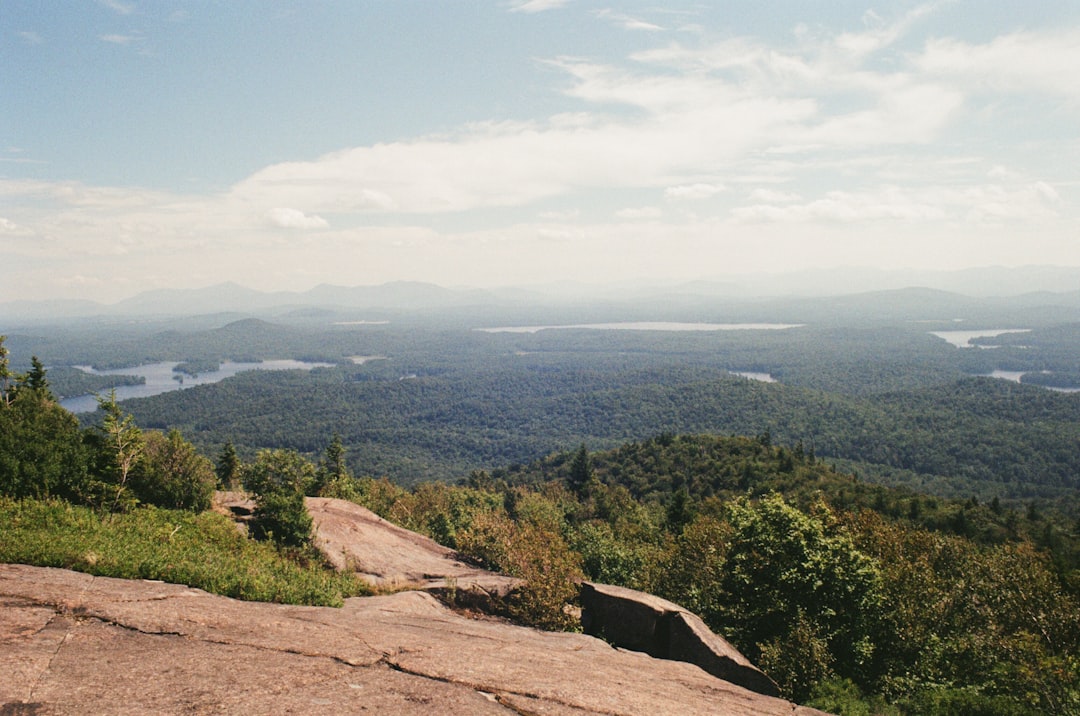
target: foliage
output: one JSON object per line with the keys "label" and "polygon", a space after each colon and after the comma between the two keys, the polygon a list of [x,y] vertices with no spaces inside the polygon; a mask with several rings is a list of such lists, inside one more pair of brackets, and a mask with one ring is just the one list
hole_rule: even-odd
{"label": "foliage", "polygon": [[269,540],[282,547],[304,547],[310,542],[313,523],[304,503],[304,495],[315,483],[315,467],[296,452],[285,450],[267,450],[260,452],[255,461],[244,468],[243,481],[246,489],[254,493],[256,507],[249,525],[251,535],[258,540]]}
{"label": "foliage", "polygon": [[144,450],[132,473],[131,488],[134,495],[142,502],[173,509],[184,509],[200,512],[210,508],[216,480],[212,464],[204,457],[176,430],[172,430],[166,435],[154,430],[144,434]]}
{"label": "foliage", "polygon": [[[262,448],[291,448],[314,458],[332,433],[339,432],[353,475],[388,476],[405,485],[433,479],[452,480],[470,471],[527,462],[568,445],[589,444],[607,448],[660,433],[762,434],[768,430],[777,444],[798,445],[817,458],[850,461],[864,478],[903,480],[936,494],[1066,501],[1080,515],[1075,489],[1080,471],[1078,397],[995,379],[968,377],[1023,360],[1028,366],[1061,371],[1068,367],[1067,342],[1040,341],[1038,350],[963,351],[929,335],[934,326],[843,327],[824,325],[781,331],[712,334],[612,331],[562,331],[499,335],[412,324],[395,328],[328,332],[306,341],[336,355],[382,354],[394,359],[313,371],[241,375],[218,384],[130,402],[141,424],[156,428],[178,427],[203,450],[216,449],[228,436],[245,455]],[[301,343],[286,327],[261,325],[266,336],[278,336],[281,351]],[[770,372],[781,382],[766,385],[728,374],[729,370]],[[236,327],[219,335],[249,335]]]}
{"label": "foliage", "polygon": [[828,674],[830,668],[866,684],[873,673],[874,641],[882,613],[880,575],[876,561],[859,551],[844,529],[829,524],[831,514],[822,506],[823,518],[808,515],[787,504],[778,494],[753,503],[743,498],[729,505],[727,518],[733,529],[728,544],[723,580],[724,602],[718,607],[719,617],[739,644],[756,645],[747,654],[753,661],[764,644],[783,644],[788,639],[808,657],[823,653],[830,654],[830,665],[803,661],[810,673],[805,676],[792,675],[792,683],[802,687],[791,692],[802,698],[808,695],[808,687]]}
{"label": "foliage", "polygon": [[[890,504],[911,504],[910,494],[862,484],[829,469],[803,448],[778,445],[768,436],[733,438],[667,435],[589,456],[595,487],[581,495],[566,487],[566,475],[578,451],[557,454],[537,463],[489,473],[475,472],[457,488],[434,482],[407,491],[382,480],[360,480],[363,494],[388,517],[440,539],[483,566],[527,578],[533,589],[529,600],[519,600],[514,618],[550,628],[562,625],[574,591],[566,587],[582,577],[658,593],[694,611],[779,682],[787,695],[840,713],[911,714],[932,712],[1073,713],[1080,693],[1078,596],[1047,554],[1021,535],[1025,515],[1007,538],[991,530],[981,541],[944,523],[927,527],[912,523],[909,509],[894,511]],[[925,516],[960,507],[971,524],[1016,513],[921,497]],[[671,520],[672,498],[682,490],[689,521]]]}
{"label": "foliage", "polygon": [[546,629],[561,629],[576,628],[576,620],[568,613],[567,605],[577,597],[578,585],[583,577],[580,567],[580,556],[571,550],[554,524],[547,520],[534,517],[515,521],[503,510],[478,513],[473,523],[458,536],[459,553],[489,568],[524,580],[525,584],[510,596],[509,614],[519,622]]}
{"label": "foliage", "polygon": [[294,451],[282,449],[260,451],[255,461],[245,466],[242,475],[243,488],[257,495],[274,491],[285,491],[297,493],[301,495],[307,494],[315,482],[315,467],[302,456]]}
{"label": "foliage", "polygon": [[1080,706],[1080,673],[1075,655],[1080,645],[1080,601],[1064,587],[1047,555],[1026,542],[981,547],[961,537],[937,534],[885,521],[880,515],[865,511],[850,519],[859,546],[877,559],[881,569],[890,640],[885,646],[883,690],[895,699],[922,700],[924,692],[934,692],[942,702],[1010,699],[1045,713],[1075,712]]}
{"label": "foliage", "polygon": [[239,486],[242,464],[231,440],[226,440],[219,454],[214,468],[218,486],[224,489],[234,489]]}
{"label": "foliage", "polygon": [[334,433],[330,443],[327,447],[322,458],[319,462],[312,488],[314,494],[321,495],[326,493],[340,490],[352,482],[352,476],[346,464],[346,452],[339,434]]}
{"label": "foliage", "polygon": [[311,539],[313,523],[304,503],[304,497],[302,493],[284,489],[273,489],[256,495],[255,500],[256,506],[249,527],[251,536],[258,540],[270,541],[281,547],[297,548],[307,546]]}
{"label": "foliage", "polygon": [[44,395],[35,391],[19,390],[9,403],[0,404],[0,494],[16,498],[29,497],[38,498],[57,497],[80,499],[86,494],[90,473],[90,452],[76,418]]}
{"label": "foliage", "polygon": [[235,598],[258,601],[340,606],[343,598],[366,593],[366,586],[354,576],[338,574],[313,561],[305,566],[287,558],[270,546],[243,538],[230,519],[212,512],[200,513],[143,507],[126,514],[102,515],[90,509],[59,501],[13,500],[0,497],[0,561],[73,569],[101,576],[163,580],[188,585]]}
{"label": "foliage", "polygon": [[109,396],[99,398],[99,407],[105,414],[100,428],[101,438],[100,446],[105,461],[101,467],[104,473],[103,478],[93,484],[100,492],[99,508],[113,511],[131,508],[135,503],[128,482],[134,468],[142,456],[145,444],[141,429],[136,425],[133,415],[123,413],[117,402],[114,390]]}

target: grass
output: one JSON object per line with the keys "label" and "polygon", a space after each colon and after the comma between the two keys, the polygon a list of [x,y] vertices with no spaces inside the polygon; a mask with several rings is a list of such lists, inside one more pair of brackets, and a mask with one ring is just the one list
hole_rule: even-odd
{"label": "grass", "polygon": [[340,606],[344,598],[371,593],[369,587],[354,575],[334,573],[312,554],[298,551],[280,552],[268,543],[255,542],[241,535],[228,517],[208,511],[201,514],[143,506],[127,514],[99,514],[93,510],[59,501],[12,500],[0,497],[0,562],[67,568],[99,576],[150,579],[183,584],[226,596],[247,600],[309,605]]}

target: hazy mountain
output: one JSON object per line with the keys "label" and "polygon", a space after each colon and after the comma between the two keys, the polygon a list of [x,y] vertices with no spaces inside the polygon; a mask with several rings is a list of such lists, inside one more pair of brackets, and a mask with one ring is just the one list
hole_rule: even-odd
{"label": "hazy mountain", "polygon": [[[95,316],[168,317],[224,313],[242,314],[265,313],[304,315],[312,310],[354,309],[411,310],[505,306],[629,305],[676,309],[707,305],[752,306],[777,305],[791,299],[814,311],[855,306],[894,315],[900,307],[927,320],[958,317],[980,299],[1008,299],[1008,304],[1033,308],[1044,305],[1057,311],[1065,307],[1080,308],[1080,267],[1029,266],[1017,268],[993,267],[940,272],[857,269],[809,270],[795,273],[742,275],[687,282],[649,281],[597,284],[566,282],[494,289],[448,288],[428,283],[399,281],[373,286],[343,286],[323,284],[306,291],[256,291],[231,282],[195,289],[162,289],[145,292],[111,305],[77,300],[15,301],[0,304],[0,327]],[[865,298],[850,298],[874,294],[869,304]]]}

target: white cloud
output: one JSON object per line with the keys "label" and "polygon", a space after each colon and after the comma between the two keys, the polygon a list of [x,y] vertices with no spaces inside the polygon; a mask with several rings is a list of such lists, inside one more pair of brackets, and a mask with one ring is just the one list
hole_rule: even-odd
{"label": "white cloud", "polygon": [[320,216],[314,215],[309,216],[298,210],[290,208],[275,208],[269,212],[268,217],[272,223],[282,228],[293,229],[314,229],[325,228],[329,226],[328,222]]}
{"label": "white cloud", "polygon": [[663,27],[610,9],[602,9],[595,11],[595,15],[602,19],[608,20],[621,27],[627,30],[660,31],[664,29]]}
{"label": "white cloud", "polygon": [[536,13],[564,7],[570,0],[525,0],[520,2],[514,2],[509,9],[513,12]]}
{"label": "white cloud", "polygon": [[872,191],[832,191],[817,199],[797,203],[789,196],[768,198],[767,194],[756,192],[752,195],[761,202],[733,209],[732,216],[737,222],[774,222],[787,223],[895,221],[910,222],[957,222],[980,224],[1005,220],[1021,222],[1051,219],[1057,216],[1055,206],[1061,198],[1052,187],[1042,182],[1007,186],[998,184],[957,187],[947,186],[922,186],[915,188],[884,186]]}
{"label": "white cloud", "polygon": [[543,242],[553,242],[558,243],[580,241],[585,238],[585,234],[582,229],[574,227],[548,227],[539,227],[536,231],[536,237]]}
{"label": "white cloud", "polygon": [[119,0],[99,0],[99,4],[121,15],[130,15],[135,11],[136,7],[133,3],[123,2]]}
{"label": "white cloud", "polygon": [[33,45],[41,44],[43,41],[41,37],[38,33],[31,31],[22,31],[17,34],[23,39],[25,43]]}
{"label": "white cloud", "polygon": [[987,43],[975,45],[951,38],[942,38],[929,41],[923,53],[913,59],[917,69],[930,75],[964,83],[964,87],[976,92],[1042,92],[1065,97],[1075,101],[1080,100],[1080,87],[1075,68],[1080,67],[1080,29],[1072,28],[1056,32],[1018,32],[998,37]]}
{"label": "white cloud", "polygon": [[[64,182],[0,180],[4,251],[29,267],[57,261],[56,276],[108,277],[122,272],[136,282],[172,273],[208,283],[230,277],[271,288],[298,281],[374,282],[388,278],[487,283],[542,280],[574,270],[604,280],[617,271],[652,275],[708,273],[710,262],[750,270],[833,264],[840,258],[934,263],[977,254],[991,263],[1023,259],[1029,241],[1057,262],[1080,263],[1075,186],[1065,185],[1080,155],[1071,111],[1053,113],[1065,140],[1046,144],[1039,114],[1011,114],[1007,137],[992,120],[999,105],[1049,98],[1051,110],[1080,99],[1074,68],[1080,66],[1080,30],[1012,33],[978,45],[943,35],[920,46],[909,35],[934,8],[927,4],[890,22],[869,14],[862,32],[832,33],[809,28],[785,45],[746,36],[709,42],[707,32],[620,60],[551,59],[544,66],[559,72],[560,113],[525,121],[492,121],[265,166],[219,194],[192,195]],[[564,0],[531,0],[502,7],[532,14],[565,6]],[[50,274],[16,271],[25,286],[49,285]],[[630,27],[634,19],[610,10],[594,18]],[[573,268],[551,242],[574,242]],[[143,40],[134,34],[101,36],[103,41],[127,44]]]}
{"label": "white cloud", "polygon": [[710,198],[726,191],[726,187],[722,184],[702,183],[695,183],[695,184],[675,186],[666,188],[664,194],[666,199],[679,200],[697,200]]}

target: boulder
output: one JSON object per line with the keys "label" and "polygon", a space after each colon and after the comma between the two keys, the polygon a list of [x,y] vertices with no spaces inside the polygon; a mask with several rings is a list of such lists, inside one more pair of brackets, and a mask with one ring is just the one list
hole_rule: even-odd
{"label": "boulder", "polygon": [[716,677],[768,696],[778,696],[780,692],[776,684],[724,639],[710,630],[699,617],[674,603],[652,595],[621,587],[585,582],[581,590],[582,624],[586,633],[600,637],[615,646],[643,652],[658,658],[675,660],[695,664]]}
{"label": "boulder", "polygon": [[237,714],[317,713],[470,714],[729,714],[804,716],[820,713],[725,682],[688,663],[655,659],[646,654],[614,649],[602,641],[582,634],[546,633],[493,620],[468,618],[448,609],[429,594],[414,591],[348,600],[343,608],[305,607],[237,601],[180,585],[96,577],[59,569],[0,564],[0,714],[147,713]]}
{"label": "boulder", "polygon": [[490,612],[498,610],[498,603],[521,584],[521,580],[477,568],[460,560],[455,552],[427,537],[390,523],[366,508],[345,500],[309,497],[304,500],[313,520],[314,544],[337,569],[352,571],[374,586],[382,590],[409,588],[433,592],[448,601]]}

